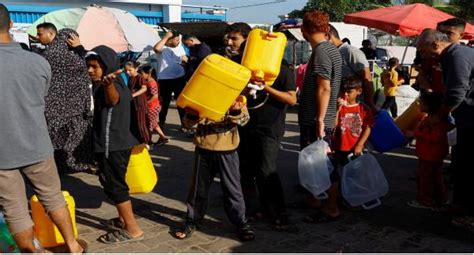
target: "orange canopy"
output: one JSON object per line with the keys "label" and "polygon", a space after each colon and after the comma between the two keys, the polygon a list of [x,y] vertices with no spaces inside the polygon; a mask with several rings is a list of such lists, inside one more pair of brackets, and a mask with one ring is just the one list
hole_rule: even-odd
{"label": "orange canopy", "polygon": [[[438,22],[451,18],[454,16],[424,4],[417,3],[415,4],[394,6],[359,12],[345,15],[344,20],[345,23],[361,25],[381,30],[393,34],[409,37],[419,35],[425,28],[436,28]],[[473,26],[467,22],[465,33],[472,34],[474,31]]]}

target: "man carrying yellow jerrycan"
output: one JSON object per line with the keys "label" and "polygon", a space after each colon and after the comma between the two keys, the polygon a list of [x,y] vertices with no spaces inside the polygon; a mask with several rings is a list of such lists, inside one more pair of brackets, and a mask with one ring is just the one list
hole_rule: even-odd
{"label": "man carrying yellow jerrycan", "polygon": [[[272,44],[272,38],[281,45],[281,52],[274,52],[273,61],[267,62],[268,58],[261,58],[257,61],[248,61],[244,58],[241,65],[221,56],[214,54],[207,57],[200,65],[179,97],[176,103],[187,111],[183,123],[188,126],[198,124],[194,142],[196,146],[193,170],[193,178],[187,201],[187,217],[183,228],[173,233],[177,239],[185,239],[191,236],[198,227],[204,217],[206,212],[209,189],[215,175],[219,172],[224,196],[224,207],[230,221],[237,227],[239,240],[249,241],[254,239],[255,235],[247,221],[245,201],[242,193],[239,158],[237,151],[240,141],[238,126],[243,126],[250,120],[246,104],[246,97],[240,95],[251,79],[262,84],[267,81],[271,86],[278,75],[286,41],[281,35],[274,36],[262,30],[254,30],[257,40],[267,40]],[[236,56],[241,54],[241,47],[247,38],[250,27],[243,23],[235,23],[228,28],[236,31],[228,31],[229,46],[236,46],[230,50],[236,52]],[[262,48],[254,44],[247,43],[253,51],[265,49],[265,43],[261,41]],[[263,86],[255,86],[252,88],[259,89]],[[202,93],[204,86],[207,93]]]}
{"label": "man carrying yellow jerrycan", "polygon": [[121,71],[119,67],[119,60],[115,51],[106,46],[97,46],[87,54],[86,59],[89,74],[93,82],[94,96],[94,112],[93,147],[99,167],[98,173],[100,182],[106,195],[113,201],[118,211],[119,217],[103,221],[102,224],[109,228],[115,230],[99,237],[100,242],[113,244],[139,241],[144,239],[144,233],[138,225],[134,216],[130,196],[130,191],[126,179],[126,172],[133,146],[137,145],[138,141],[132,134],[130,130],[130,103],[132,99],[131,93],[119,75]]}
{"label": "man carrying yellow jerrycan", "polygon": [[[218,55],[212,54],[203,61],[178,99],[178,105],[186,110],[186,115],[182,123],[188,128],[198,124],[195,135],[194,142],[196,146],[193,169],[193,177],[187,201],[187,214],[186,221],[183,227],[173,234],[177,239],[185,239],[190,237],[198,227],[206,213],[209,190],[215,175],[219,172],[224,196],[224,205],[228,218],[238,228],[238,237],[244,241],[254,240],[254,233],[247,221],[245,214],[245,205],[240,182],[239,163],[238,155],[236,150],[240,141],[237,126],[246,124],[249,120],[245,97],[238,95],[250,78],[250,71],[239,65]],[[208,91],[214,95],[203,93],[202,86],[213,87]]]}

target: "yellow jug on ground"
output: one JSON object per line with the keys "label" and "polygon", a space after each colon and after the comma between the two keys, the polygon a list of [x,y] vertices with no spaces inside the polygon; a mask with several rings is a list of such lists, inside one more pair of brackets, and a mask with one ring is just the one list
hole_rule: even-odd
{"label": "yellow jug on ground", "polygon": [[248,36],[246,45],[242,61],[242,65],[246,67],[252,71],[252,80],[265,81],[265,85],[272,85],[278,76],[280,69],[287,41],[286,36],[280,32],[271,32],[260,29],[253,29]]}
{"label": "yellow jug on ground", "polygon": [[[47,248],[54,247],[64,244],[65,242],[61,234],[58,229],[54,224],[46,213],[43,207],[35,194],[31,199],[32,218],[35,225],[34,226],[35,235],[40,242],[42,246]],[[73,197],[66,191],[62,191],[65,198],[69,212],[70,212],[73,228],[75,238],[79,237],[76,223],[75,210],[75,203]]]}
{"label": "yellow jug on ground", "polygon": [[188,107],[198,112],[200,118],[206,118],[213,121],[218,121],[224,116],[232,104],[249,82],[251,75],[250,70],[228,59],[216,54],[211,54],[203,60],[189,81],[177,100],[177,105],[182,108]]}
{"label": "yellow jug on ground", "polygon": [[423,118],[426,114],[421,112],[420,107],[420,103],[419,98],[416,98],[414,102],[400,115],[395,119],[395,122],[402,132],[411,131],[415,131],[416,128],[418,124]]}
{"label": "yellow jug on ground", "polygon": [[158,180],[158,177],[152,161],[148,151],[144,144],[141,144],[133,147],[127,169],[126,176],[126,182],[129,187],[129,193],[132,194],[148,193],[152,191],[156,185]]}

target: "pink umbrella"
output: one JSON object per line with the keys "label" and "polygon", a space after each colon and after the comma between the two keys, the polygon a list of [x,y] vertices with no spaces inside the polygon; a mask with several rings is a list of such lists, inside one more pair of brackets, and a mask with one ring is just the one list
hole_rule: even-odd
{"label": "pink umbrella", "polygon": [[138,20],[138,18],[126,11],[118,9],[98,6],[91,6],[84,8],[78,8],[66,9],[52,12],[45,15],[39,19],[29,28],[27,32],[32,35],[36,35],[36,26],[41,23],[46,22],[51,22],[59,29],[66,28],[70,28],[75,30],[79,33],[81,41],[86,49],[91,49],[96,46],[101,45],[106,45],[118,52],[130,51],[141,52],[145,50],[150,50],[160,39],[157,33],[148,25]]}

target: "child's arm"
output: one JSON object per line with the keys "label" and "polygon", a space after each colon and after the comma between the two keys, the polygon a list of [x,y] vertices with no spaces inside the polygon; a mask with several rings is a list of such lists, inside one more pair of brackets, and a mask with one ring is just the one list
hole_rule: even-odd
{"label": "child's arm", "polygon": [[141,85],[141,86],[140,90],[139,90],[132,94],[132,97],[136,97],[140,95],[141,95],[147,91],[147,86],[145,85]]}
{"label": "child's arm", "polygon": [[146,102],[149,104],[156,100],[158,100],[158,96],[159,95],[155,94]]}
{"label": "child's arm", "polygon": [[364,149],[365,148],[365,144],[370,135],[371,129],[372,126],[374,121],[374,117],[371,111],[368,107],[369,106],[361,105],[363,106],[361,112],[366,114],[362,114],[363,118],[362,132],[354,148],[354,154],[356,155],[360,155]]}
{"label": "child's arm", "polygon": [[116,71],[115,72],[108,75],[103,78],[102,83],[104,87],[105,95],[105,100],[106,104],[108,107],[112,107],[118,104],[120,99],[120,93],[118,92],[115,84],[114,81],[116,78],[122,71],[120,69]]}
{"label": "child's arm", "polygon": [[354,149],[354,154],[356,155],[360,155],[364,149],[365,148],[365,144],[369,136],[371,131],[371,127],[367,125],[364,125],[362,133]]}

